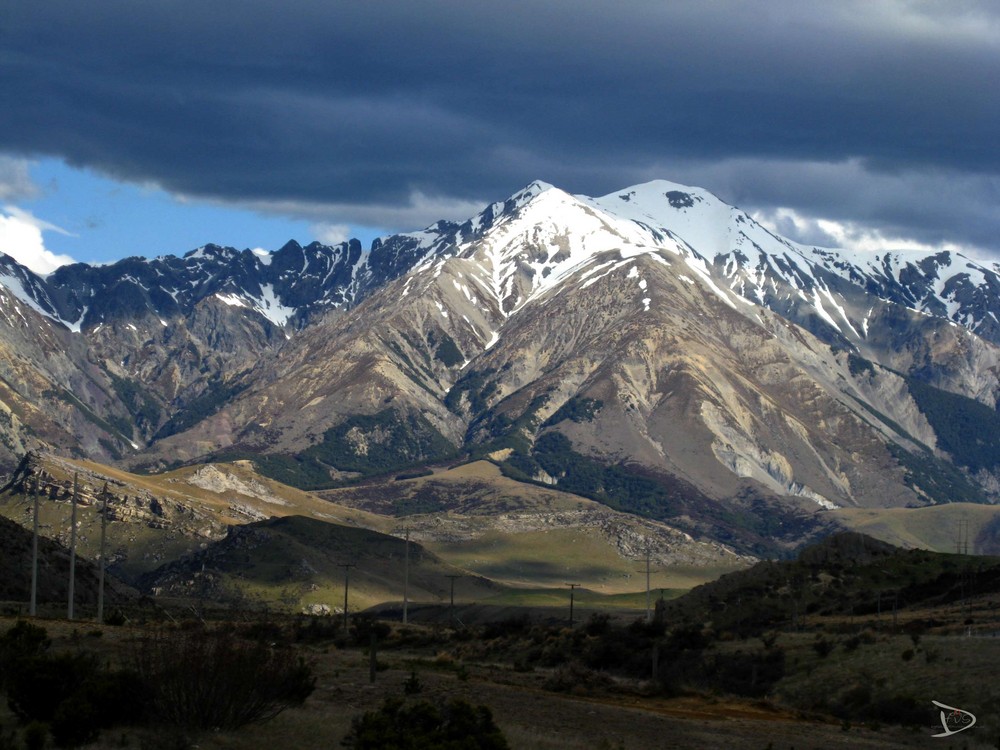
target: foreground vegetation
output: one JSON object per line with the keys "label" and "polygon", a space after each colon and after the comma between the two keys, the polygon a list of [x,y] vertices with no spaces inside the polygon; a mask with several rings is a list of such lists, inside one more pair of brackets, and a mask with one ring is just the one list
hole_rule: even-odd
{"label": "foreground vegetation", "polygon": [[0,712],[0,748],[82,747],[172,750],[190,747],[262,749],[275,746],[381,748],[661,748],[666,716],[674,747],[807,747],[921,747],[938,721],[933,699],[970,710],[980,719],[966,747],[990,747],[999,730],[1000,689],[993,689],[991,671],[1000,660],[1000,640],[944,635],[865,617],[852,623],[817,618],[806,626],[778,630],[747,628],[742,635],[701,623],[667,620],[668,607],[662,602],[651,620],[594,613],[572,628],[525,612],[483,625],[457,628],[382,621],[366,615],[354,615],[346,632],[339,618],[298,617],[253,621],[146,623],[103,627],[60,621],[8,621],[0,626],[0,639],[7,713]]}
{"label": "foreground vegetation", "polygon": [[101,627],[53,620],[0,622],[0,671],[7,713],[0,711],[0,749],[85,746],[170,750],[188,747],[269,749],[273,746],[383,748],[654,748],[669,734],[672,747],[797,748],[920,747],[942,726],[935,700],[975,714],[978,723],[960,741],[967,748],[995,747],[1000,731],[1000,692],[993,675],[1000,654],[1000,580],[1000,559],[900,550],[858,535],[843,535],[804,551],[796,561],[763,564],[724,577],[673,600],[660,599],[651,617],[619,608],[586,612],[570,623],[565,611],[512,606],[474,613],[475,605],[412,611],[422,623],[390,621],[365,612],[349,618],[281,615],[221,609],[213,613],[178,603],[170,610],[147,604]]}
{"label": "foreground vegetation", "polygon": [[[0,639],[0,686],[6,693],[8,707],[22,726],[25,746],[41,747],[49,734],[57,747],[77,747],[95,741],[103,730],[124,726],[186,736],[211,730],[236,729],[250,723],[266,721],[290,706],[300,705],[316,687],[311,666],[290,649],[239,636],[231,628],[199,628],[170,632],[152,629],[134,635],[125,648],[110,652],[78,642],[72,648],[54,648],[45,628],[25,621],[17,621]],[[101,637],[103,630],[92,630],[88,636]]]}

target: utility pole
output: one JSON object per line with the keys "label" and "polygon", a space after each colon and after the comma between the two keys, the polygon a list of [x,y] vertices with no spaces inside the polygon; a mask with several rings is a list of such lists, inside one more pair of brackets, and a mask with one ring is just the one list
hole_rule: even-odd
{"label": "utility pole", "polygon": [[450,596],[449,617],[452,627],[455,627],[454,604],[454,590],[455,580],[464,576],[455,574],[447,575],[450,580]]}
{"label": "utility pole", "polygon": [[339,565],[345,569],[345,577],[344,608],[344,628],[345,634],[348,630],[348,603],[349,581],[349,569],[357,566],[354,564],[347,563]]}
{"label": "utility pole", "polygon": [[646,552],[646,623],[651,622],[652,617],[651,612],[650,576],[650,572],[651,554],[650,547],[647,543]]}
{"label": "utility pole", "polygon": [[33,505],[33,528],[32,561],[31,587],[29,613],[31,617],[37,616],[37,590],[38,568],[38,538],[39,516],[39,501],[38,497],[39,483],[39,478],[37,473],[34,478]]}
{"label": "utility pole", "polygon": [[98,624],[104,624],[104,592],[106,557],[105,551],[107,516],[108,494],[107,482],[105,482],[101,495],[103,502],[101,516],[100,555],[97,619]]}
{"label": "utility pole", "polygon": [[577,588],[581,584],[572,583],[565,584],[570,587],[570,600],[569,623],[570,628],[572,628],[574,624],[574,594],[576,586]]}
{"label": "utility pole", "polygon": [[956,554],[968,554],[969,519],[965,518],[958,519],[958,532],[956,540]]}
{"label": "utility pole", "polygon": [[410,530],[407,526],[405,533],[405,546],[404,569],[403,613],[403,624],[408,624],[408,594],[409,572]]}
{"label": "utility pole", "polygon": [[77,498],[78,492],[78,473],[74,472],[71,518],[70,568],[69,572],[68,597],[68,619],[72,621],[74,619],[75,575],[76,551]]}

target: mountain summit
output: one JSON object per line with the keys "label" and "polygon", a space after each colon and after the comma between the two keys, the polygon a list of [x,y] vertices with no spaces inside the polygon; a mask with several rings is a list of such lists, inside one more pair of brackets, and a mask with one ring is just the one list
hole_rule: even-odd
{"label": "mountain summit", "polygon": [[745,213],[704,190],[656,180],[593,199],[536,182],[462,223],[440,222],[422,231],[380,238],[366,251],[355,240],[337,246],[288,244],[270,255],[208,245],[181,257],[129,258],[108,266],[72,265],[41,278],[7,257],[0,258],[0,438],[7,461],[38,444],[89,458],[151,468],[204,459],[249,458],[270,475],[301,486],[316,486],[464,455],[493,457],[511,476],[552,485],[720,538],[750,527],[760,538],[790,534],[820,509],[991,500],[1000,474],[996,407],[1000,389],[1000,269],[950,252],[860,254],[800,245],[774,234]]}

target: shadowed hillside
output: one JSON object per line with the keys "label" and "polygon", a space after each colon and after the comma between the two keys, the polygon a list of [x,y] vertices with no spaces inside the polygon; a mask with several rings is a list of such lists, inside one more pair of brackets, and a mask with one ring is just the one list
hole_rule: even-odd
{"label": "shadowed hillside", "polygon": [[[32,548],[32,535],[30,531],[5,518],[0,517],[0,601],[23,603],[25,612],[30,599]],[[37,600],[40,607],[66,606],[68,602],[68,587],[70,560],[70,550],[57,542],[40,536]],[[98,596],[98,571],[94,564],[78,556],[76,562],[74,596],[76,607],[95,607]],[[137,593],[108,574],[105,589],[106,603],[121,602],[135,597]]]}
{"label": "shadowed hillside", "polygon": [[[915,628],[946,626],[976,626],[978,610],[983,622],[991,620],[996,598],[1000,593],[1000,557],[948,554],[916,549],[904,550],[858,533],[848,532],[834,535],[803,550],[795,561],[766,561],[697,587],[668,605],[671,619],[709,623],[716,632],[731,631],[740,635],[757,634],[769,629],[800,628],[817,620],[833,623],[854,618],[892,619],[901,625],[911,621]],[[959,605],[950,622],[931,610]]]}
{"label": "shadowed hillside", "polygon": [[[365,608],[384,601],[402,601],[407,543],[402,539],[361,528],[348,527],[303,517],[289,516],[230,528],[226,537],[201,551],[168,564],[140,578],[140,587],[162,596],[189,597],[217,603],[254,605],[268,603],[295,610],[303,608],[326,612],[343,611],[345,566],[349,566],[349,609]],[[449,565],[417,543],[409,543],[409,595],[412,600],[439,602],[450,596],[450,576],[456,576],[456,595],[466,600],[487,597],[501,590],[495,583]]]}

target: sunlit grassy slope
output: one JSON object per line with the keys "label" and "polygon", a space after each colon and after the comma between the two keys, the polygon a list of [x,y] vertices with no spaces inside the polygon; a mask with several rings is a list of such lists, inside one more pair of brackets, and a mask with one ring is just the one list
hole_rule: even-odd
{"label": "sunlit grassy slope", "polygon": [[846,527],[904,548],[919,548],[942,552],[964,551],[974,554],[1000,555],[1000,507],[965,503],[952,503],[921,508],[867,509],[839,509],[828,514]]}

